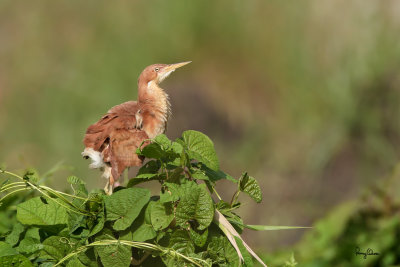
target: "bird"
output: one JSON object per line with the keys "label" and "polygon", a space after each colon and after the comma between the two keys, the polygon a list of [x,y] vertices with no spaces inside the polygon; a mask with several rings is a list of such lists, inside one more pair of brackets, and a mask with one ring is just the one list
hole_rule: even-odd
{"label": "bird", "polygon": [[171,115],[171,107],[168,94],[158,85],[167,77],[178,68],[190,63],[191,61],[185,62],[170,64],[154,64],[147,67],[143,70],[138,79],[138,97],[137,101],[128,101],[113,107],[99,120],[87,128],[83,141],[85,147],[82,156],[86,159],[92,159],[89,168],[95,169],[99,169],[103,172],[102,176],[108,180],[104,190],[107,195],[112,194],[115,182],[121,175],[126,168],[133,166],[141,166],[145,158],[136,154],[136,149],[142,145],[142,148],[151,142],[149,140],[166,131],[167,123]]}

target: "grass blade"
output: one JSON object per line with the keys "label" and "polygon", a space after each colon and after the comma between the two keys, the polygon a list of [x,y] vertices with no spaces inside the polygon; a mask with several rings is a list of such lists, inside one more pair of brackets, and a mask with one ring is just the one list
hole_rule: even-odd
{"label": "grass blade", "polygon": [[297,229],[309,229],[313,227],[295,226],[276,226],[258,225],[244,225],[246,224],[242,225],[246,228],[253,230],[260,231],[269,231],[280,230]]}

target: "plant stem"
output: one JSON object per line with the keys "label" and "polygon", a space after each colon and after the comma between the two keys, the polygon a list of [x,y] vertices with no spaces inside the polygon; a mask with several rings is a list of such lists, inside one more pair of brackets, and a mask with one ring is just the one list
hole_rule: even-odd
{"label": "plant stem", "polygon": [[241,190],[237,190],[233,196],[230,204],[231,206],[232,207],[237,201],[240,191]]}
{"label": "plant stem", "polygon": [[1,198],[0,201],[1,202],[6,198],[11,195],[17,192],[27,190],[30,188],[21,188],[23,189],[18,189],[11,192],[10,192]]}

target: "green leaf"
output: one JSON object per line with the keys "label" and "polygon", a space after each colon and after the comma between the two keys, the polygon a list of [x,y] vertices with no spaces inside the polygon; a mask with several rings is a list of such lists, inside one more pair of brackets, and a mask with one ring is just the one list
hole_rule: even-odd
{"label": "green leaf", "polygon": [[[243,222],[243,221],[239,216],[234,213],[230,213],[230,216],[227,216],[227,219],[238,232],[240,235],[242,232],[244,227]],[[226,216],[226,215],[224,212],[223,214]]]}
{"label": "green leaf", "polygon": [[138,217],[131,226],[120,234],[120,239],[125,240],[143,242],[155,238],[157,234],[156,233],[151,223],[151,212],[153,200],[142,209],[142,211]]}
{"label": "green leaf", "polygon": [[50,237],[43,241],[43,250],[44,254],[49,256],[53,259],[60,260],[70,252],[72,248],[71,247],[71,241],[65,237],[57,236],[50,236]]}
{"label": "green leaf", "polygon": [[127,188],[119,191],[105,198],[106,216],[107,221],[111,221],[116,220],[113,226],[114,230],[123,230],[130,226],[139,214],[141,210],[144,206],[149,201],[150,197],[150,191],[146,189],[142,188]]}
{"label": "green leaf", "polygon": [[153,160],[151,160],[144,164],[139,170],[136,176],[136,178],[150,178],[154,177],[158,175],[158,171],[160,167],[160,165],[157,161]]}
{"label": "green leaf", "polygon": [[209,226],[213,219],[214,213],[214,207],[213,202],[204,184],[198,186],[195,182],[191,181],[181,185],[180,190],[180,200],[178,205],[176,209],[176,220],[177,224],[186,229],[190,220],[196,220],[199,225],[197,228],[199,230],[203,230]]}
{"label": "green leaf", "polygon": [[18,243],[21,233],[25,230],[23,225],[20,223],[18,223],[14,225],[11,233],[7,235],[5,241],[12,246],[14,246]]}
{"label": "green leaf", "polygon": [[188,150],[190,157],[201,162],[205,164],[209,167],[214,170],[219,170],[219,163],[214,147],[213,143],[209,137],[200,132],[192,130],[188,130],[183,133],[182,136],[184,142]]}
{"label": "green leaf", "polygon": [[30,168],[32,169],[28,169],[25,174],[24,173],[23,179],[30,182],[34,184],[37,184],[39,180],[39,175],[37,171],[37,170]]}
{"label": "green leaf", "polygon": [[236,236],[234,237],[237,244],[237,246],[238,246],[243,258],[243,266],[248,267],[253,267],[254,265],[252,259],[252,257],[248,251],[243,244],[242,240]]}
{"label": "green leaf", "polygon": [[82,227],[86,227],[86,216],[74,213],[69,213],[68,220],[69,235],[72,235],[78,228]]}
{"label": "green leaf", "polygon": [[228,174],[220,170],[215,171],[215,170],[209,168],[205,165],[204,164],[200,164],[200,170],[208,177],[210,181],[214,183],[219,180],[224,179],[226,179],[234,183],[238,183],[238,181]]}
{"label": "green leaf", "polygon": [[97,216],[94,227],[91,229],[89,234],[88,237],[92,236],[96,234],[102,230],[104,226],[105,221],[105,217],[103,212],[102,212]]}
{"label": "green leaf", "polygon": [[194,171],[193,169],[191,175],[194,179],[201,180],[209,180],[209,178],[205,173],[205,172],[198,169],[194,169]]}
{"label": "green leaf", "polygon": [[26,237],[32,238],[38,240],[40,240],[39,229],[40,228],[32,227],[34,228],[29,228],[26,232],[24,238],[28,238]]}
{"label": "green leaf", "polygon": [[175,152],[177,154],[181,154],[183,150],[183,146],[180,143],[176,142],[172,142],[171,148],[173,152]]}
{"label": "green leaf", "polygon": [[170,238],[169,245],[169,247],[173,249],[178,252],[185,254],[193,253],[195,248],[193,243],[191,240],[189,235],[187,231],[179,229],[172,233],[172,234]]}
{"label": "green leaf", "polygon": [[85,265],[79,260],[77,256],[73,257],[69,262],[68,260],[68,265],[67,263],[66,267],[86,267],[86,265]]}
{"label": "green leaf", "polygon": [[160,176],[156,175],[150,178],[136,178],[136,177],[129,180],[128,184],[127,185],[128,188],[130,188],[142,183],[151,181],[152,180],[160,180]]}
{"label": "green leaf", "polygon": [[245,172],[246,173],[243,173],[239,180],[239,184],[240,190],[246,193],[254,200],[259,204],[262,200],[262,194],[261,189],[258,183],[254,178],[250,176]]}
{"label": "green leaf", "polygon": [[36,197],[22,203],[17,206],[17,218],[22,224],[29,225],[47,226],[56,225],[62,225],[67,224],[67,214],[66,209],[59,205],[53,201],[48,199],[42,201],[41,197]]}
{"label": "green leaf", "polygon": [[158,143],[150,143],[141,150],[140,155],[141,155],[147,158],[159,159],[163,157],[165,154],[161,147]]}
{"label": "green leaf", "polygon": [[213,261],[217,263],[221,266],[225,266],[222,264],[232,264],[228,266],[240,266],[239,263],[239,259],[238,255],[233,247],[226,237],[224,236],[218,235],[220,236],[213,236],[211,239],[210,243],[208,244],[207,251],[210,257]]}
{"label": "green leaf", "polygon": [[[3,236],[9,233],[12,229],[12,228],[16,221],[14,212],[8,211],[6,212],[0,212],[0,235]],[[3,206],[4,204],[3,208],[7,208],[10,206],[4,203],[0,203],[0,208],[2,204]]]}
{"label": "green leaf", "polygon": [[87,196],[88,194],[88,192],[85,186],[86,184],[84,181],[79,178],[75,176],[70,176],[67,178],[67,182],[73,186],[74,191],[75,195],[79,196],[80,195]]}
{"label": "green leaf", "polygon": [[0,257],[14,255],[15,255],[19,253],[9,244],[5,242],[1,241],[0,242]]}
{"label": "green leaf", "polygon": [[[175,257],[169,254],[164,254],[166,255],[162,255],[161,257],[164,264],[164,266],[169,267],[183,266],[187,267],[185,266],[191,267],[195,265],[188,265],[188,263],[184,260],[181,258]],[[159,265],[157,266],[161,266],[163,265]]]}
{"label": "green leaf", "polygon": [[95,255],[95,250],[94,248],[91,248],[77,255],[80,262],[82,262],[83,265],[87,267],[98,267],[97,259],[97,255]]}
{"label": "green leaf", "polygon": [[151,202],[151,223],[156,231],[161,230],[167,228],[174,218],[173,208],[171,204],[169,203],[162,203],[158,201],[154,202]]}
{"label": "green leaf", "polygon": [[171,144],[171,142],[165,134],[160,134],[156,136],[154,140],[157,143],[165,150],[168,150],[170,148]]}
{"label": "green leaf", "polygon": [[40,240],[30,237],[25,237],[20,243],[18,247],[17,248],[18,252],[23,253],[30,254],[40,250],[43,249],[44,246],[40,243]]}
{"label": "green leaf", "polygon": [[257,225],[244,225],[244,227],[252,230],[261,231],[278,230],[299,229],[312,228],[312,227],[294,226],[275,226]]}
{"label": "green leaf", "polygon": [[130,266],[132,253],[131,248],[126,246],[120,245],[108,245],[106,246],[98,246],[97,245],[96,250],[100,257],[100,259],[104,267],[119,267]]}
{"label": "green leaf", "polygon": [[0,257],[0,266],[5,267],[12,267],[16,266],[21,267],[33,267],[32,263],[25,257],[23,255],[19,254],[17,255],[13,255]]}
{"label": "green leaf", "polygon": [[160,196],[160,202],[163,203],[174,201],[177,201],[179,198],[179,185],[174,183],[165,182],[164,184],[165,188],[164,193],[161,193]]}
{"label": "green leaf", "polygon": [[189,232],[191,238],[196,246],[200,247],[200,248],[204,246],[207,240],[208,234],[208,228],[201,232],[200,230],[200,232],[191,228]]}

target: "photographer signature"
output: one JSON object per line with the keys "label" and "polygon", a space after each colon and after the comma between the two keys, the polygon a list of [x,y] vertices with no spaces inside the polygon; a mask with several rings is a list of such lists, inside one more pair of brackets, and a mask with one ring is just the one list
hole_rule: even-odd
{"label": "photographer signature", "polygon": [[361,249],[358,247],[356,247],[356,251],[355,252],[356,256],[359,255],[363,255],[364,260],[365,258],[366,260],[367,256],[372,255],[379,255],[379,253],[378,252],[374,252],[371,248],[368,248],[366,252],[361,252]]}

